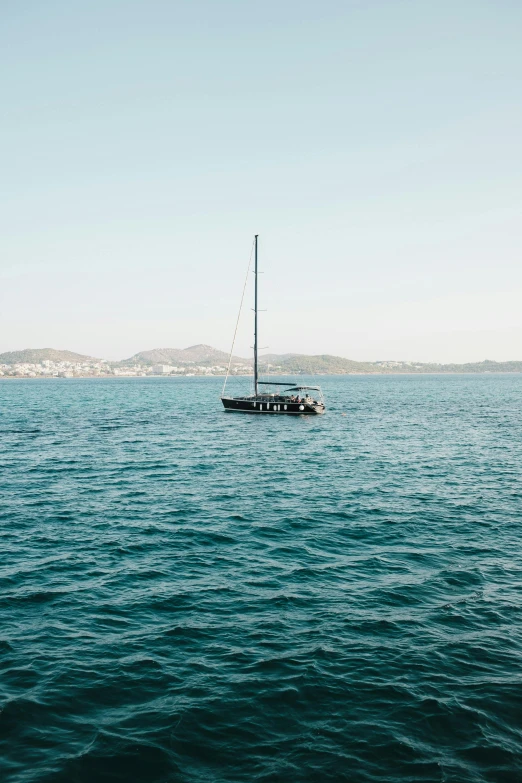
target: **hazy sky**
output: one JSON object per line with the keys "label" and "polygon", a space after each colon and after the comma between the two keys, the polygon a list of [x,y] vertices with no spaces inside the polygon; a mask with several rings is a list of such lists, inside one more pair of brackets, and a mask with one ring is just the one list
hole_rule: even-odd
{"label": "hazy sky", "polygon": [[[0,351],[53,346],[116,359],[152,347],[181,347],[202,342],[229,349],[253,235],[260,233],[262,343],[272,352],[334,353],[356,359],[408,359],[447,361],[522,359],[522,155],[522,3],[518,0],[321,0],[266,0],[262,3],[225,0],[4,0],[0,5],[1,122]],[[236,353],[250,354],[250,311],[246,309]]]}

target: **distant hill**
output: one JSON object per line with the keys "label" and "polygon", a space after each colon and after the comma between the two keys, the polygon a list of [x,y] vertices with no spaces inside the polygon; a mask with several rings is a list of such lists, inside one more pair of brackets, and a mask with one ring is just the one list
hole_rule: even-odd
{"label": "distant hill", "polygon": [[[205,366],[228,365],[229,358],[229,354],[207,345],[199,344],[183,349],[168,348],[162,349],[154,349],[138,353],[128,359],[121,362],[126,365],[140,364],[152,366],[158,364],[182,365],[191,364],[195,364]],[[233,362],[243,364],[248,361],[237,357],[233,357]]]}
{"label": "distant hill", "polygon": [[490,360],[485,360],[481,362],[460,364],[443,364],[396,361],[366,362],[359,362],[332,355],[271,354],[260,357],[260,367],[264,370],[270,369],[271,374],[278,372],[285,374],[353,374],[359,373],[384,374],[403,374],[414,373],[418,374],[443,373],[463,373],[522,372],[522,361],[497,362]]}
{"label": "distant hill", "polygon": [[47,360],[55,362],[70,362],[101,361],[93,357],[65,350],[58,350],[50,348],[44,348],[42,349],[27,349],[0,354],[0,364],[34,363],[37,364]]}
{"label": "distant hill", "polygon": [[369,362],[359,362],[332,355],[273,354],[260,357],[260,368],[264,368],[270,365],[270,370],[273,374],[278,368],[284,374],[338,374],[361,373],[372,373],[381,372],[380,368]]}

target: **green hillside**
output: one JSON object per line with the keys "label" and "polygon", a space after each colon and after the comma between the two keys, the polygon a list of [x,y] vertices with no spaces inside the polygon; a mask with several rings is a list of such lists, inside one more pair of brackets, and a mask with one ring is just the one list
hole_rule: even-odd
{"label": "green hillside", "polygon": [[398,374],[463,373],[522,372],[522,361],[497,362],[489,360],[480,362],[460,364],[443,364],[397,361],[365,362],[355,361],[332,355],[271,354],[260,358],[260,367],[264,372],[288,374],[355,374],[359,373],[368,374]]}
{"label": "green hillside", "polygon": [[[282,373],[297,374],[333,374],[368,373],[380,372],[380,369],[373,364],[366,362],[359,362],[331,355],[307,355],[292,354],[280,356],[272,355],[268,357],[260,357],[260,368],[266,369],[270,363],[270,372],[274,373],[280,369]],[[269,358],[269,363],[265,360]]]}

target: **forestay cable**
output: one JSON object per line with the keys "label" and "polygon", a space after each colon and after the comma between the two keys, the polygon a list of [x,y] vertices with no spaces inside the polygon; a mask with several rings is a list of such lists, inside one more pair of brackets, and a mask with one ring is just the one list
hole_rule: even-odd
{"label": "forestay cable", "polygon": [[224,383],[221,396],[223,397],[224,395],[227,382],[229,376],[234,347],[243,304],[249,274],[251,266],[252,258],[255,243],[254,239],[252,246],[246,275],[241,298],[240,305],[235,327],[230,355]]}

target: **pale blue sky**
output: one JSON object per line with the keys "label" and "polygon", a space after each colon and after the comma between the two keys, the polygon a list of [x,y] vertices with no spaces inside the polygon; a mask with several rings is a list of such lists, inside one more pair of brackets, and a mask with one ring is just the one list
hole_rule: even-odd
{"label": "pale blue sky", "polygon": [[[275,352],[335,353],[356,359],[464,360],[522,358],[522,192],[522,3],[514,0],[287,2],[116,0],[5,1],[0,5],[1,141],[2,199],[0,225],[0,351],[49,345],[117,359],[151,347],[181,347],[202,342],[229,349],[253,233],[259,232],[262,267],[262,343]],[[236,352],[248,355],[252,341],[247,311]]]}

